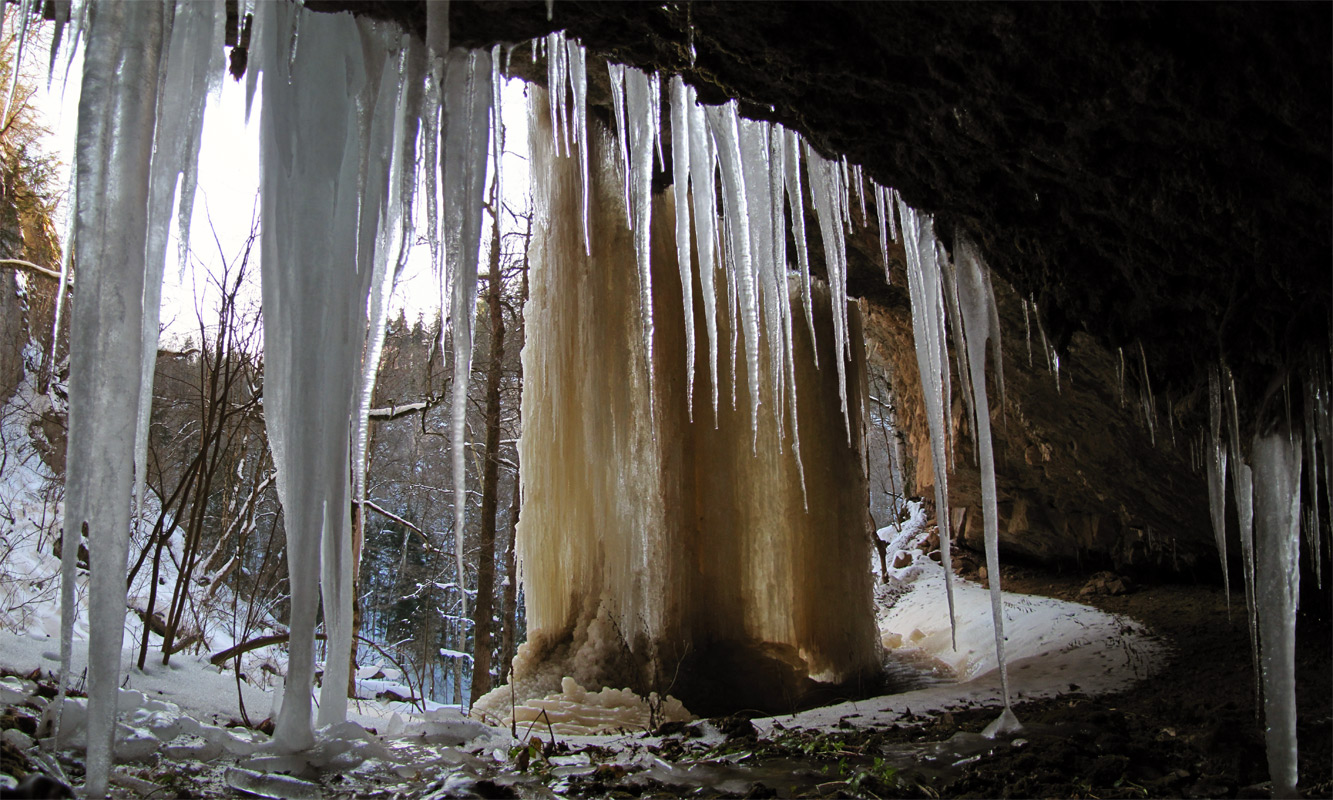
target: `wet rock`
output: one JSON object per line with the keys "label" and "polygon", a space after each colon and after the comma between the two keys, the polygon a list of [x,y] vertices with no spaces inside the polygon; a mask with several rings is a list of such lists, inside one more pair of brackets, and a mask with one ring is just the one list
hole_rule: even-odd
{"label": "wet rock", "polygon": [[1078,597],[1083,598],[1095,596],[1118,596],[1128,594],[1134,590],[1133,580],[1106,570],[1093,575],[1078,593]]}

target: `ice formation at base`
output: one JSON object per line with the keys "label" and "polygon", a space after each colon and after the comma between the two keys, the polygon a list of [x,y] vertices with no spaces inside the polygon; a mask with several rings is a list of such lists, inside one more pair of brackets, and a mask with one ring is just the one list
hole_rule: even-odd
{"label": "ice formation at base", "polygon": [[532,698],[511,707],[506,705],[499,712],[503,715],[495,720],[502,727],[514,726],[524,740],[528,733],[548,732],[560,737],[625,732],[652,731],[665,722],[685,722],[694,718],[680,701],[671,696],[661,697],[655,692],[644,698],[628,689],[605,688],[592,693],[571,678],[565,676],[560,683],[560,690],[542,697]]}
{"label": "ice formation at base", "polygon": [[[858,313],[849,313],[853,358],[847,367],[853,438],[847,442],[835,370],[814,368],[809,335],[796,327],[796,382],[802,433],[808,513],[794,454],[780,445],[779,421],[765,412],[752,430],[750,387],[763,388],[765,408],[775,406],[769,374],[741,375],[748,362],[765,371],[770,358],[723,360],[723,375],[737,369],[738,407],[720,407],[716,424],[699,414],[691,423],[684,397],[688,384],[672,193],[654,196],[651,215],[634,221],[651,226],[652,301],[656,308],[656,382],[645,373],[634,270],[635,235],[627,226],[614,140],[598,125],[588,130],[592,185],[592,256],[585,255],[580,219],[581,191],[577,161],[555,155],[544,98],[532,101],[531,151],[538,221],[534,226],[532,287],[526,318],[524,429],[519,443],[525,509],[518,528],[530,637],[514,667],[520,699],[554,692],[565,675],[587,686],[629,686],[641,691],[673,689],[689,703],[710,693],[701,683],[760,684],[755,663],[781,666],[796,675],[840,681],[879,667],[869,592],[867,519],[861,429],[864,370]],[[828,294],[821,290],[814,317],[827,364],[834,359]],[[696,407],[707,403],[707,377],[695,379]],[[717,328],[726,332],[734,323],[719,302]],[[507,688],[477,706],[508,705]],[[656,417],[650,412],[650,385],[657,392]],[[770,338],[754,337],[763,356]]]}

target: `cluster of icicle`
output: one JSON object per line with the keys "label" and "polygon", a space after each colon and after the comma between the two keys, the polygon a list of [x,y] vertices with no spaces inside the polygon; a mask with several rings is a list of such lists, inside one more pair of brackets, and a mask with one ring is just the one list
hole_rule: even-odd
{"label": "cluster of icicle", "polygon": [[[266,353],[265,412],[285,515],[291,590],[290,666],[274,742],[283,749],[302,749],[314,743],[310,702],[314,675],[314,632],[321,594],[329,644],[319,712],[320,725],[344,719],[351,639],[352,561],[350,500],[364,495],[366,422],[392,281],[404,264],[420,182],[425,184],[429,241],[437,270],[448,270],[455,351],[455,453],[461,455],[463,402],[471,356],[473,310],[491,115],[499,85],[491,53],[449,49],[445,4],[431,4],[425,44],[393,27],[341,15],[311,14],[295,3],[242,3],[241,17],[253,16],[247,96],[252,101],[262,72],[262,270]],[[91,537],[92,566],[87,793],[101,796],[108,783],[122,640],[132,475],[140,498],[165,249],[174,210],[182,243],[187,242],[204,103],[222,76],[225,2],[89,2],[57,4],[56,49],[67,22],[84,51],[76,156],[76,208],[71,233],[83,274],[71,319],[70,446],[65,547],[74,554],[82,533]],[[62,673],[67,680],[71,658],[75,560],[64,561]],[[27,0],[18,19],[25,31],[37,4]]]}
{"label": "cluster of icicle", "polygon": [[[391,281],[404,263],[418,191],[424,191],[432,260],[444,278],[455,356],[454,441],[456,484],[461,484],[464,420],[483,199],[490,124],[499,96],[498,53],[449,49],[445,4],[429,4],[426,43],[348,15],[310,14],[292,3],[245,4],[254,17],[247,95],[252,100],[262,71],[262,266],[266,353],[265,410],[286,520],[291,590],[291,659],[274,739],[288,750],[310,747],[315,622],[321,596],[330,642],[318,722],[333,723],[345,717],[353,570],[348,501],[364,494],[365,425]],[[104,792],[110,763],[120,656],[132,474],[141,475],[166,239],[178,180],[181,239],[186,241],[204,100],[220,72],[224,3],[88,3],[69,15],[85,48],[77,155],[77,209],[73,232],[84,274],[73,316],[70,459],[65,553],[76,554],[81,531],[92,537],[93,567],[88,792]],[[832,294],[840,386],[848,357],[845,235],[851,224],[853,187],[865,219],[865,182],[858,167],[825,159],[783,126],[741,119],[734,103],[704,108],[678,77],[669,86],[673,168],[679,207],[692,195],[716,411],[718,399],[714,259],[725,272],[729,301],[740,318],[754,423],[758,420],[759,314],[768,333],[778,420],[790,419],[793,450],[798,450],[791,314],[786,299],[786,206],[790,207],[804,315],[813,335],[801,160],[824,243]],[[648,238],[653,154],[662,159],[660,79],[633,68],[609,65],[641,285],[645,339],[651,369],[652,320]],[[932,437],[938,439],[947,398],[940,274],[943,253],[925,220],[897,201],[911,245],[914,305],[937,333],[935,358],[922,346],[922,375],[946,388],[932,403]],[[568,155],[575,143],[587,171],[586,57],[582,47],[555,33],[545,41],[559,133]],[[974,350],[999,341],[984,266],[969,248],[950,296]],[[872,182],[887,268],[896,192]],[[68,675],[74,602],[73,556],[67,560],[61,656]],[[692,315],[688,214],[677,228],[686,315]],[[975,407],[986,408],[983,353],[969,351]],[[460,576],[465,504],[458,502],[455,525]],[[988,554],[994,554],[993,469],[988,510]],[[719,169],[723,188],[720,213],[712,187]],[[946,459],[935,466],[943,493]]]}
{"label": "cluster of icicle", "polygon": [[[1322,582],[1321,541],[1323,526],[1319,517],[1320,457],[1324,465],[1323,483],[1328,498],[1333,498],[1333,395],[1328,373],[1321,364],[1304,376],[1301,418],[1292,418],[1293,390],[1289,382],[1282,390],[1287,396],[1285,421],[1255,433],[1247,462],[1242,444],[1234,380],[1225,365],[1209,373],[1209,423],[1205,441],[1204,463],[1212,522],[1226,585],[1228,562],[1226,551],[1226,486],[1230,475],[1241,549],[1247,616],[1257,691],[1261,696],[1269,768],[1275,797],[1295,796],[1298,778],[1297,757],[1295,677],[1295,623],[1299,588],[1302,527],[1312,573]],[[1308,469],[1302,495],[1302,468]]]}
{"label": "cluster of icicle", "polygon": [[[671,162],[676,215],[676,245],[681,273],[689,381],[693,381],[695,353],[692,287],[696,274],[703,295],[714,412],[718,401],[716,309],[713,304],[715,257],[720,259],[734,318],[738,315],[750,386],[752,427],[757,430],[760,314],[768,337],[777,428],[783,430],[784,400],[790,407],[792,445],[799,461],[791,311],[786,299],[788,210],[804,315],[813,335],[801,161],[821,235],[833,308],[836,361],[846,430],[850,438],[844,375],[847,356],[846,236],[853,224],[852,201],[855,193],[862,222],[866,221],[865,183],[860,166],[824,158],[795,132],[777,124],[740,118],[735,100],[719,106],[701,106],[693,90],[676,75],[668,83]],[[984,529],[997,654],[1000,665],[1006,728],[1015,723],[1009,704],[998,559],[998,519],[985,368],[988,351],[993,369],[1001,367],[999,322],[988,269],[975,246],[963,236],[955,243],[953,263],[935,235],[932,219],[911,209],[893,189],[870,181],[877,214],[883,263],[888,280],[890,243],[896,241],[901,220],[919,368],[927,404],[951,623],[953,617],[947,495],[950,389],[946,336],[950,330],[982,473]],[[634,230],[645,346],[651,386],[653,333],[649,229],[654,151],[663,163],[660,76],[617,64],[608,64],[630,223]],[[554,150],[573,156],[571,142],[577,144],[584,184],[583,228],[587,237],[586,57],[581,46],[553,32],[546,42]],[[699,261],[697,273],[691,260],[691,217]],[[713,187],[720,171],[721,216]],[[996,373],[1003,405],[1003,373]]]}

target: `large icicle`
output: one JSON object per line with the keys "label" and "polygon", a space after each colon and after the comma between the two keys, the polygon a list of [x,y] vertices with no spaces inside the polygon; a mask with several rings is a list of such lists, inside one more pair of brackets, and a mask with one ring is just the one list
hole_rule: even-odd
{"label": "large icicle", "polygon": [[112,753],[124,626],[130,498],[140,380],[143,305],[151,159],[161,60],[167,31],[163,5],[156,3],[128,3],[100,6],[90,25],[84,59],[76,152],[77,186],[75,235],[80,273],[72,317],[69,433],[62,574],[62,686],[68,684],[72,651],[73,567],[82,533],[88,534],[91,557],[90,630],[88,648],[87,795],[100,796],[106,793]]}
{"label": "large icicle", "polygon": [[1209,370],[1209,427],[1205,462],[1211,521],[1220,561],[1226,604],[1230,608],[1229,581],[1226,551],[1226,481],[1227,453],[1226,444],[1222,438],[1222,403],[1220,378],[1217,369]]}
{"label": "large icicle", "polygon": [[[357,101],[366,80],[362,44],[356,23],[349,16],[310,13],[287,3],[261,5],[267,33],[259,65],[264,69],[261,139],[262,258],[265,352],[265,413],[285,519],[291,592],[289,666],[274,738],[280,749],[297,750],[312,746],[311,701],[314,660],[314,636],[321,571],[330,555],[347,553],[350,526],[349,445],[357,372],[364,340],[367,279],[357,276],[358,190],[362,150]],[[350,587],[335,587],[336,603],[325,594],[325,615],[331,632],[341,630],[343,609],[350,610]],[[303,34],[321,45],[287,52],[292,33],[300,17]],[[346,682],[322,695],[324,702],[344,693]],[[340,575],[350,568],[350,557],[335,565]]]}
{"label": "large icicle", "polygon": [[[972,389],[975,429],[974,438],[980,466],[985,548],[996,652],[1005,707],[1003,727],[1011,730],[1016,721],[1012,716],[1004,641],[1004,618],[999,565],[997,493],[985,368],[988,341],[997,355],[1000,336],[997,316],[993,314],[994,300],[986,266],[970,240],[960,234],[955,249],[956,285],[961,319],[956,322],[964,329]],[[992,362],[997,369],[1002,366],[997,356]]]}
{"label": "large icicle", "polygon": [[546,40],[548,97],[552,122],[552,131],[556,154],[560,155],[560,144],[564,141],[564,155],[570,155],[567,108],[566,69],[566,55],[565,40],[562,32],[556,31],[548,34]]}
{"label": "large icicle", "polygon": [[629,171],[630,194],[629,215],[632,223],[640,293],[640,315],[648,380],[650,413],[655,413],[654,378],[655,373],[650,224],[652,207],[652,180],[654,143],[658,133],[654,112],[653,97],[659,93],[658,79],[634,68],[625,68],[625,114],[629,128]]}
{"label": "large icicle", "polygon": [[[569,77],[572,88],[574,106],[573,113],[574,135],[579,148],[580,169],[582,192],[581,214],[585,248],[585,255],[591,255],[591,244],[589,224],[590,180],[588,158],[587,96],[586,51],[581,44],[573,40],[567,41]],[[496,92],[499,97],[499,86]]]}
{"label": "large icicle", "polygon": [[[785,188],[792,220],[793,239],[800,276],[800,297],[812,343],[815,339],[811,300],[810,275],[804,213],[804,199],[800,174],[800,142],[797,133],[791,130],[783,130],[784,148],[783,164],[785,173]],[[818,348],[814,347],[815,363],[818,367],[817,353]]]}
{"label": "large icicle", "polygon": [[[763,322],[762,330],[767,338],[771,387],[772,408],[778,430],[782,430],[779,408],[784,371],[782,329],[777,307],[779,303],[776,272],[769,156],[769,124],[741,118],[739,122],[740,149],[748,212],[746,221],[750,234],[752,260]],[[782,297],[785,303],[785,278]]]}
{"label": "large icicle", "polygon": [[710,134],[704,109],[698,104],[693,87],[686,87],[687,94],[686,109],[689,141],[693,210],[696,250],[699,260],[698,274],[704,307],[706,330],[709,342],[712,401],[715,426],[718,420],[718,364],[717,297],[715,291],[716,218],[717,214],[714,182],[716,155],[714,142]]}
{"label": "large icicle", "polygon": [[454,478],[454,510],[455,556],[462,617],[468,613],[463,548],[466,519],[466,420],[468,380],[470,376],[474,330],[477,275],[485,189],[489,117],[492,97],[490,55],[484,52],[455,49],[449,53],[444,91],[444,131],[442,172],[445,202],[445,250],[451,276],[450,318],[453,330],[454,367],[451,429]]}
{"label": "large icicle", "polygon": [[222,70],[225,9],[222,3],[181,3],[177,9],[169,33],[170,41],[159,89],[154,150],[150,180],[148,237],[141,331],[141,389],[138,406],[135,464],[134,513],[137,525],[144,498],[147,446],[160,318],[161,290],[173,204],[179,195],[180,264],[184,266],[189,238],[189,221],[192,212],[199,144],[202,133],[204,106],[211,85]]}
{"label": "large icicle", "polygon": [[[670,82],[670,113],[676,246],[684,312],[686,349],[687,411],[689,419],[693,421],[693,398],[695,350],[689,200],[690,150],[690,133],[687,122],[690,99],[681,76],[674,76]],[[584,187],[586,203],[587,182],[585,177]]]}
{"label": "large icicle", "polygon": [[1256,437],[1253,444],[1255,513],[1257,553],[1257,605],[1260,634],[1266,748],[1274,797],[1295,797],[1298,778],[1295,681],[1295,630],[1299,577],[1301,447],[1285,429]]}
{"label": "large icicle", "polygon": [[912,314],[914,342],[926,408],[935,481],[936,516],[946,583],[946,595],[952,633],[956,647],[956,631],[950,550],[950,521],[948,497],[946,439],[947,375],[941,281],[934,251],[935,238],[930,220],[919,220],[916,212],[899,199],[898,206],[902,227]]}
{"label": "large icicle", "polygon": [[[751,420],[757,449],[758,431],[759,378],[759,311],[754,259],[748,221],[749,215],[737,112],[735,100],[724,105],[706,108],[709,125],[715,139],[722,176],[724,214],[730,254],[728,261],[729,281],[736,289],[738,309],[730,316],[731,321],[739,314],[743,334],[751,410]],[[733,392],[736,359],[733,354]],[[733,321],[733,335],[737,329]]]}
{"label": "large icicle", "polygon": [[[625,65],[608,62],[608,69],[613,106],[617,129],[617,139],[620,150],[620,162],[624,183],[624,193],[625,205],[628,210],[631,206],[630,195],[630,173],[628,145],[629,141],[626,128],[626,87],[625,83],[626,69]],[[632,225],[632,213],[630,219]]]}
{"label": "large icicle", "polygon": [[1261,701],[1259,647],[1257,620],[1255,573],[1253,487],[1253,472],[1243,458],[1240,445],[1240,424],[1234,382],[1229,370],[1223,365],[1223,374],[1226,384],[1227,416],[1233,491],[1237,512],[1242,558],[1242,567],[1247,607],[1247,617],[1252,657],[1252,666],[1256,681],[1255,712],[1258,717]]}
{"label": "large icicle", "polygon": [[[394,118],[393,147],[383,223],[378,225],[374,256],[374,273],[371,279],[370,317],[365,359],[363,361],[356,436],[354,440],[353,496],[360,508],[365,501],[368,422],[383,345],[392,287],[406,265],[406,256],[411,243],[412,211],[417,174],[415,166],[426,61],[424,50],[419,40],[413,37],[404,37],[399,66],[399,81]],[[391,272],[387,266],[392,255],[394,268]]]}
{"label": "large icicle", "polygon": [[[845,187],[841,180],[842,167],[839,163],[826,160],[807,144],[805,153],[812,200],[819,223],[823,241],[829,286],[833,304],[836,364],[839,377],[839,385],[845,387],[845,368],[848,349],[847,336],[846,259],[844,226],[845,199],[843,195]],[[845,428],[850,439],[850,422],[844,395],[843,406]]]}
{"label": "large icicle", "polygon": [[892,212],[889,202],[890,190],[872,181],[872,187],[875,205],[878,216],[882,263],[885,273],[886,283],[892,283],[889,257],[889,222]]}

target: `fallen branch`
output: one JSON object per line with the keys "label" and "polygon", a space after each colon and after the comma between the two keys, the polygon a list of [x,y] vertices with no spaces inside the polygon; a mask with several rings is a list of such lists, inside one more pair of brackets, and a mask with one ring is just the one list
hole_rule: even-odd
{"label": "fallen branch", "polygon": [[[285,643],[290,639],[290,633],[280,633],[256,638],[232,647],[210,656],[210,663],[216,666],[223,667],[226,661],[254,650],[267,646]],[[358,641],[371,647],[391,662],[397,667],[413,696],[410,700],[415,707],[424,711],[424,706],[419,701],[417,689],[412,686],[408,671],[397,659],[382,648],[376,643],[359,635],[354,637]],[[316,632],[314,638],[318,640],[326,640],[326,634]]]}
{"label": "fallen branch", "polygon": [[[0,266],[8,266],[25,269],[58,280],[61,278],[61,272],[44,267],[28,261],[17,259],[0,259]],[[72,275],[67,280],[67,285],[72,285]]]}

